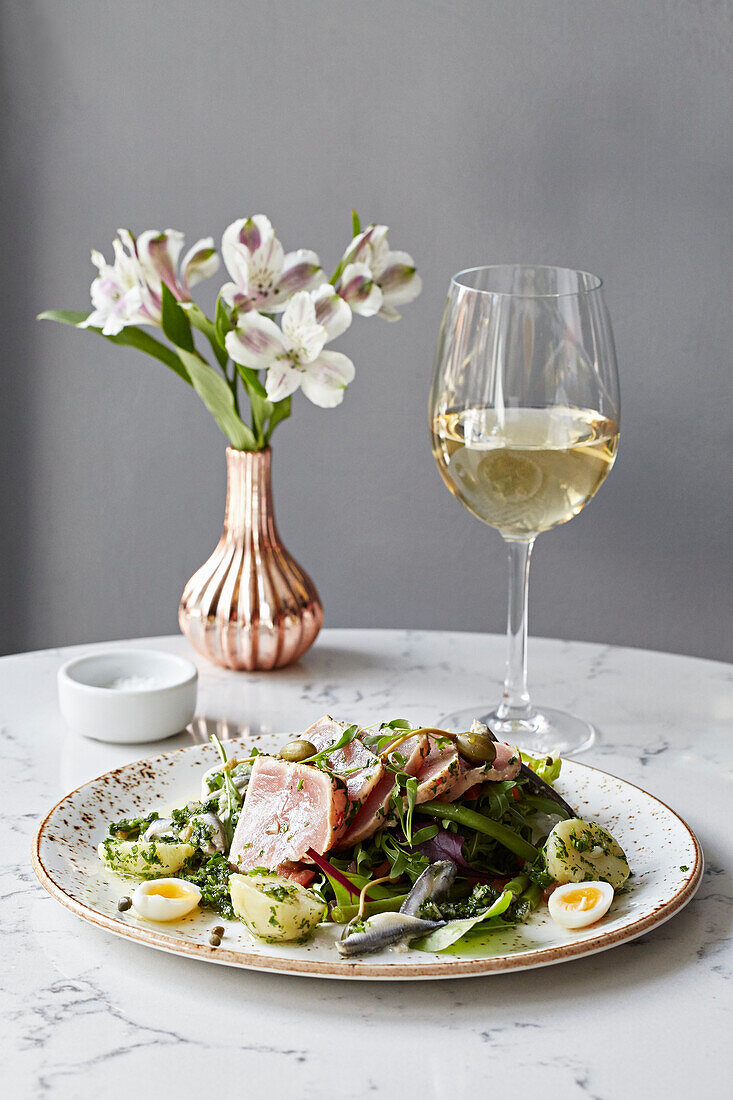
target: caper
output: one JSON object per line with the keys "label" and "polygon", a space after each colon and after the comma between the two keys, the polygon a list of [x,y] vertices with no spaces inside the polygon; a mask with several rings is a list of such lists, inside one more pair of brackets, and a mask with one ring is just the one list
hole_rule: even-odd
{"label": "caper", "polygon": [[225,930],[223,926],[215,926],[211,931],[212,934],[220,937],[224,937]]}
{"label": "caper", "polygon": [[466,732],[457,734],[455,741],[459,754],[472,764],[477,765],[492,764],[496,756],[496,748],[495,744],[488,735],[478,732]]}
{"label": "caper", "polygon": [[308,759],[317,753],[316,746],[307,740],[303,739],[295,739],[288,743],[280,750],[279,754],[280,758],[289,762],[297,763]]}
{"label": "caper", "polygon": [[128,911],[132,907],[132,903],[131,898],[127,896],[122,896],[119,900],[117,905],[118,911],[123,912]]}
{"label": "caper", "polygon": [[209,944],[214,947],[218,947],[221,943],[221,938],[217,935],[212,933],[209,938]]}

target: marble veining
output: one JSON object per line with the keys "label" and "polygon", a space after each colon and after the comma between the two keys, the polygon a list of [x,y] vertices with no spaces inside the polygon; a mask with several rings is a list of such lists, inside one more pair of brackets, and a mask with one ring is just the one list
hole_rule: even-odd
{"label": "marble veining", "polygon": [[[607,953],[541,970],[440,983],[346,984],[239,971],[154,952],[86,925],[46,896],[30,869],[29,845],[38,820],[66,791],[121,763],[201,739],[214,727],[224,735],[301,729],[323,709],[363,723],[396,715],[427,722],[460,705],[494,703],[504,667],[502,638],[420,631],[326,630],[299,666],[270,674],[235,674],[196,660],[201,676],[195,732],[148,746],[113,746],[84,741],[65,731],[56,706],[55,671],[70,655],[102,647],[57,650],[0,659],[0,747],[3,782],[2,938],[3,1085],[14,1097],[93,1098],[223,1095],[325,1097],[330,1095],[438,1098],[520,1093],[567,1100],[690,1097],[716,1090],[730,1059],[733,892],[733,852],[725,813],[732,802],[733,669],[723,664],[636,650],[543,640],[531,641],[532,689],[538,701],[580,711],[601,729],[601,739],[583,759],[647,789],[679,812],[697,832],[708,864],[699,892],[683,913],[640,939]],[[192,655],[184,638],[129,642]]]}

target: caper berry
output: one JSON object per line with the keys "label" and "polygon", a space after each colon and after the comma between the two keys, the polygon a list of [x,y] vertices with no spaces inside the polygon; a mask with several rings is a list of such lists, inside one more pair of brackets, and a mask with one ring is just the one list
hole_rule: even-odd
{"label": "caper berry", "polygon": [[217,935],[212,933],[209,938],[209,944],[214,947],[218,947],[221,943],[221,938]]}
{"label": "caper berry", "polygon": [[471,763],[478,766],[486,764],[491,766],[496,756],[496,746],[489,736],[481,732],[469,732],[457,734],[455,741],[459,754]]}
{"label": "caper berry", "polygon": [[131,898],[127,896],[122,896],[119,900],[117,905],[118,911],[123,912],[128,911],[132,907],[132,903]]}
{"label": "caper berry", "polygon": [[284,746],[279,753],[280,758],[289,762],[297,763],[308,759],[317,753],[317,748],[310,741],[303,739],[295,739]]}

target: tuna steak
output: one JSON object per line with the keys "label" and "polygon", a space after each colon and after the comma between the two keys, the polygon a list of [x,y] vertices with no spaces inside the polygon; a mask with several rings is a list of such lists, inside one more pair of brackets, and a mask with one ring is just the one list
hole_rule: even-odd
{"label": "tuna steak", "polygon": [[505,743],[495,741],[496,755],[491,766],[485,764],[478,766],[472,765],[458,757],[459,774],[457,779],[448,789],[438,796],[439,801],[452,802],[459,798],[473,786],[489,781],[495,782],[515,779],[520,770],[521,762],[519,751],[514,747]]}
{"label": "tuna steak", "polygon": [[293,763],[261,754],[254,761],[246,796],[228,858],[243,872],[262,866],[272,871],[284,864],[303,860],[309,847],[321,855],[331,848],[345,826],[348,800],[344,782],[330,773],[308,765]]}
{"label": "tuna steak", "polygon": [[450,740],[429,736],[429,751],[417,773],[418,787],[416,800],[418,804],[435,799],[443,798],[448,795],[461,776],[461,761],[454,745]]}
{"label": "tuna steak", "polygon": [[[384,775],[372,790],[361,809],[339,842],[338,847],[351,847],[373,835],[385,824],[389,811],[390,802],[395,786],[395,778],[392,772],[385,770]],[[430,747],[427,735],[420,734],[407,740],[399,746],[397,750],[405,760],[400,770],[412,776],[416,776]]]}
{"label": "tuna steak", "polygon": [[[344,747],[333,752],[327,759],[328,768],[344,779],[350,804],[347,814],[347,821],[352,821],[385,772],[379,758],[364,745],[358,737]],[[347,727],[346,723],[337,722],[327,715],[318,720],[302,735],[304,739],[310,741],[319,751],[336,742]]]}

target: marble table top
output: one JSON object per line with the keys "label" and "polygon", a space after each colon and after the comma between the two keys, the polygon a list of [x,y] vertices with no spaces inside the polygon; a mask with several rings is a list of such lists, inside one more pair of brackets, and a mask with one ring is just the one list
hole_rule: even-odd
{"label": "marble table top", "polygon": [[[675,808],[696,831],[705,852],[707,870],[696,899],[669,923],[614,951],[540,970],[442,982],[349,983],[240,971],[156,952],[87,925],[55,902],[35,881],[29,859],[30,840],[41,815],[68,790],[120,763],[192,742],[190,733],[151,745],[114,746],[83,740],[65,730],[56,703],[55,671],[68,656],[105,646],[37,652],[0,659],[0,738],[3,782],[2,949],[3,1092],[9,1096],[76,1100],[160,1097],[421,1097],[534,1096],[552,1100],[702,1097],[730,1078],[733,953],[730,944],[733,850],[727,813],[733,804],[732,736],[733,667],[654,652],[548,640],[530,641],[531,684],[536,701],[582,714],[598,726],[602,737],[582,759],[640,785]],[[457,706],[495,702],[503,669],[504,639],[474,634],[368,630],[326,630],[299,665],[272,674],[236,674],[198,660],[200,683],[196,733],[301,729],[324,711],[362,723],[399,715],[428,724]],[[122,643],[192,655],[184,638],[170,637]]]}

